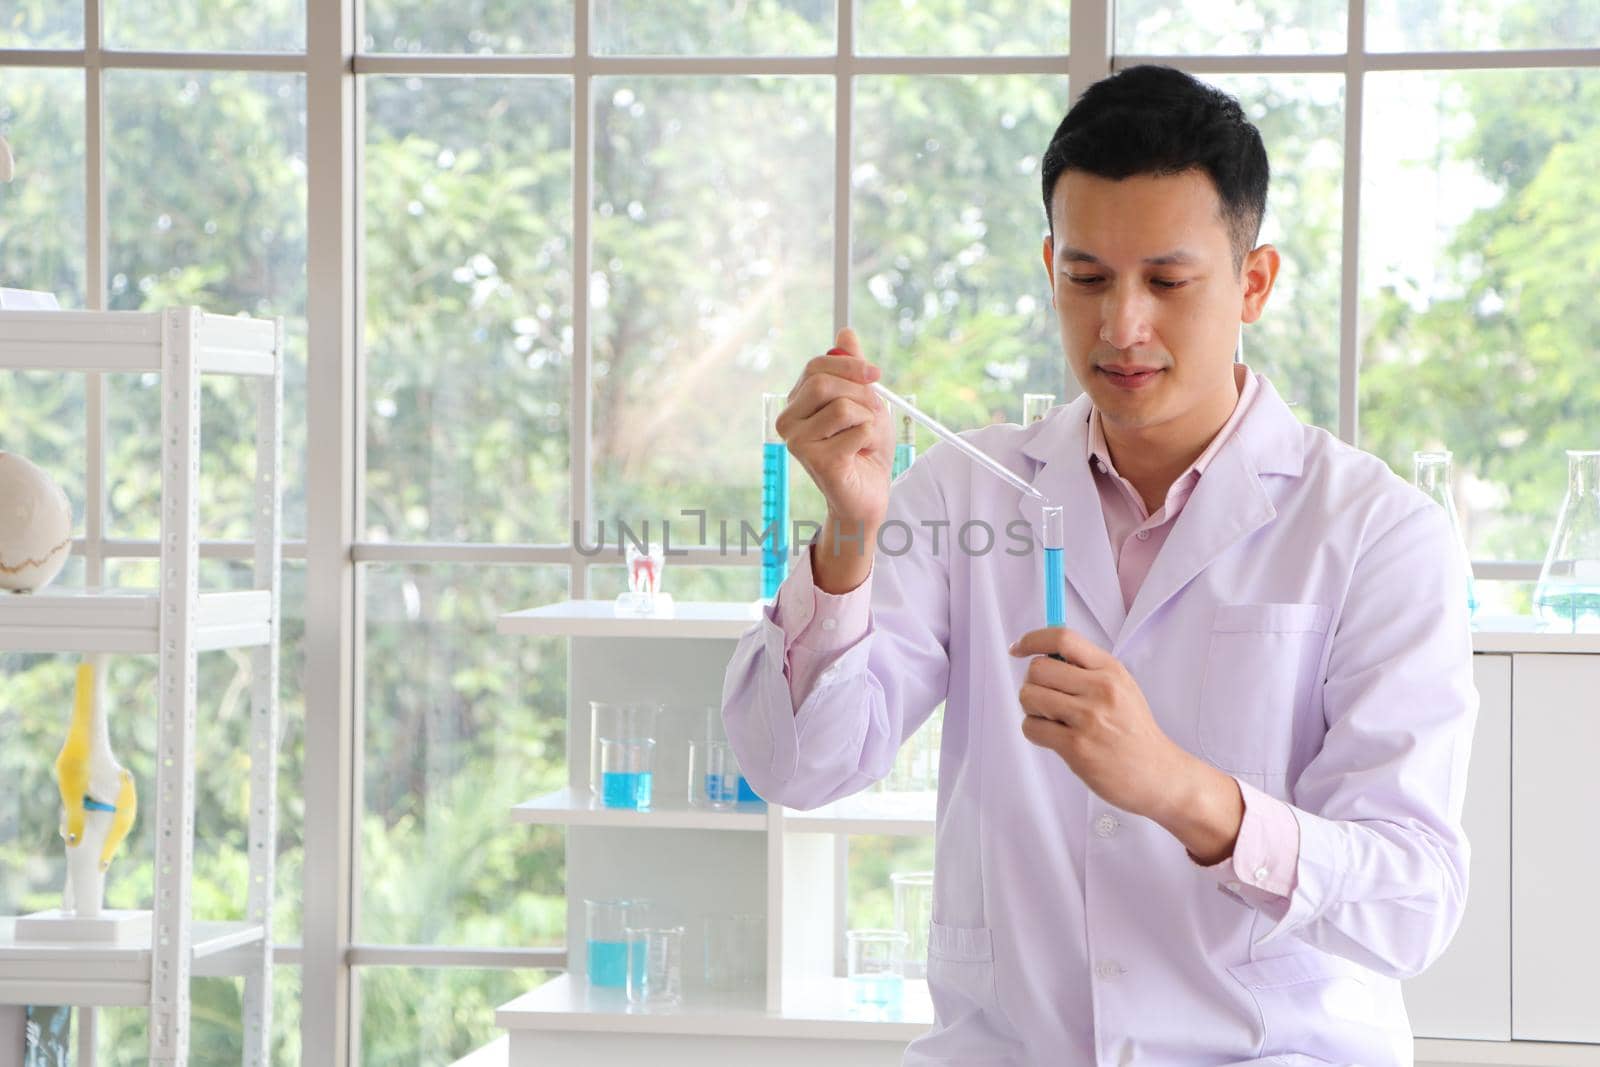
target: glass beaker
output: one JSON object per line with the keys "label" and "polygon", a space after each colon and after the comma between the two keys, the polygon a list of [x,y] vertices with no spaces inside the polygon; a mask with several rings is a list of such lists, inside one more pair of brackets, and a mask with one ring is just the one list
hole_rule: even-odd
{"label": "glass beaker", "polygon": [[1568,485],[1535,593],[1535,612],[1549,631],[1568,633],[1600,633],[1600,450],[1568,450]]}
{"label": "glass beaker", "polygon": [[764,920],[761,915],[742,914],[738,915],[713,915],[704,917],[703,979],[707,988],[714,991],[729,992],[752,988],[760,984],[765,954]]}
{"label": "glass beaker", "polygon": [[1022,425],[1025,427],[1043,418],[1055,402],[1054,394],[1030,393],[1023,393],[1023,404]]}
{"label": "glass beaker", "polygon": [[626,929],[628,950],[627,997],[631,1004],[646,1006],[671,1006],[681,1002],[682,978],[682,954],[684,926],[670,927],[630,927]]}
{"label": "glass beaker", "polygon": [[620,740],[653,740],[657,737],[658,704],[647,702],[615,702],[591,701],[590,744],[591,761],[588,787],[596,800],[603,798],[605,784],[602,776],[601,759],[601,741],[605,739]]}
{"label": "glass beaker", "polygon": [[1447,515],[1450,527],[1461,550],[1463,559],[1466,563],[1466,591],[1469,615],[1475,614],[1478,606],[1475,583],[1471,568],[1470,558],[1454,503],[1452,488],[1452,453],[1446,450],[1414,451],[1413,460],[1414,468],[1413,481],[1415,486],[1441,506]]}
{"label": "glass beaker", "polygon": [[621,989],[626,988],[629,968],[628,933],[630,923],[639,923],[648,911],[648,902],[628,899],[585,899],[587,980],[593,987]]}
{"label": "glass beaker", "polygon": [[907,939],[903,932],[896,930],[866,929],[847,931],[847,972],[856,1006],[880,1009],[898,1007],[902,1000],[904,979],[901,972]]}
{"label": "glass beaker", "polygon": [[730,744],[724,740],[690,740],[689,745],[689,773],[688,792],[691,805],[699,807],[732,808],[739,801],[739,784],[741,779],[736,758]]}
{"label": "glass beaker", "polygon": [[933,876],[932,871],[893,873],[890,880],[893,884],[895,928],[907,936],[902,972],[905,978],[926,978],[928,942],[932,910]]}

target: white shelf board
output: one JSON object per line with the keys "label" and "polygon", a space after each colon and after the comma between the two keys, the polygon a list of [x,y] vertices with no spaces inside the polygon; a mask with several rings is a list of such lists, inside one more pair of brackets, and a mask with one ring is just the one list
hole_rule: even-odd
{"label": "white shelf board", "polygon": [[510,635],[551,635],[607,637],[738,638],[762,617],[762,605],[759,601],[717,602],[676,601],[670,615],[647,616],[619,615],[612,600],[567,600],[536,608],[517,611],[500,616],[497,625],[498,633]]}
{"label": "white shelf board", "polygon": [[[115,588],[76,588],[51,586],[31,594],[0,593],[0,650],[35,652],[69,652],[154,653],[159,649],[159,595],[151,590]],[[270,641],[272,604],[270,592],[264,590],[201,593],[196,631],[197,646],[200,651],[263,645]]]}
{"label": "white shelf board", "polygon": [[786,832],[918,836],[931,836],[935,832],[936,812],[936,793],[864,792],[845,797],[816,809],[805,811],[785,808],[784,815]]}
{"label": "white shelf board", "polygon": [[592,989],[564,974],[497,1009],[495,1023],[508,1031],[553,1031],[737,1037],[812,1038],[906,1042],[926,1031],[933,1017],[925,982],[907,981],[903,1009],[891,1016],[853,1007],[848,979],[820,978],[805,982],[791,994],[786,990],[782,1012],[767,1011],[761,990],[727,994],[686,994],[681,1005],[664,1009],[646,1009],[630,1005],[620,990]]}
{"label": "white shelf board", "polygon": [[1416,1067],[1430,1067],[1435,1064],[1450,1067],[1465,1064],[1495,1065],[1499,1067],[1596,1067],[1600,1062],[1600,1046],[1541,1042],[1425,1039],[1416,1039],[1414,1044]]}
{"label": "white shelf board", "polygon": [[757,803],[739,804],[730,809],[718,809],[693,807],[680,800],[655,805],[647,811],[603,807],[589,790],[568,788],[512,806],[513,820],[520,823],[651,828],[656,829],[708,829],[758,831],[768,828],[767,806]]}
{"label": "white shelf board", "polygon": [[[151,948],[148,936],[137,943],[114,947],[14,939],[14,918],[0,919],[0,1003],[21,1004],[147,1005],[150,1000]],[[242,922],[196,921],[192,928],[193,972],[195,978],[244,975],[262,940],[261,924]]]}
{"label": "white shelf board", "polygon": [[1600,653],[1600,633],[1576,634],[1560,633],[1536,629],[1537,623],[1532,617],[1496,616],[1478,620],[1472,636],[1474,651],[1500,653],[1591,654]]}
{"label": "white shelf board", "polygon": [[[103,311],[0,311],[0,369],[45,371],[134,373],[162,371],[162,312]],[[269,376],[277,369],[275,322],[268,320],[200,313],[197,363],[201,372]]]}

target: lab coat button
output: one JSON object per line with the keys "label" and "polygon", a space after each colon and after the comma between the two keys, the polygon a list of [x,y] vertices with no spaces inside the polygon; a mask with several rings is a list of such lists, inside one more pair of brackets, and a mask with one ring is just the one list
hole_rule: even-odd
{"label": "lab coat button", "polygon": [[829,667],[822,671],[819,676],[819,680],[825,682],[831,682],[837,674],[837,667]]}
{"label": "lab coat button", "polygon": [[1140,541],[1146,541],[1150,538],[1151,534],[1150,530],[1140,530],[1136,535]]}
{"label": "lab coat button", "polygon": [[1100,838],[1110,838],[1118,832],[1119,822],[1115,817],[1109,814],[1103,814],[1096,820],[1095,831]]}
{"label": "lab coat button", "polygon": [[1242,883],[1231,880],[1225,883],[1225,888],[1233,893],[1237,895],[1242,888]]}
{"label": "lab coat button", "polygon": [[822,620],[821,627],[824,631],[834,631],[837,627],[837,621],[832,618]]}
{"label": "lab coat button", "polygon": [[1109,980],[1117,978],[1124,973],[1123,967],[1115,961],[1106,960],[1096,964],[1096,974],[1102,979]]}
{"label": "lab coat button", "polygon": [[1266,866],[1260,866],[1254,872],[1253,877],[1258,884],[1262,884],[1266,882],[1270,872]]}

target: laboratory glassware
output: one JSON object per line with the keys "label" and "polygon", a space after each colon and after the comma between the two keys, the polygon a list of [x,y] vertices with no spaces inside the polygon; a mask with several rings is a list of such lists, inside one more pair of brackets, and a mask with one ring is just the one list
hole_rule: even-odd
{"label": "laboratory glassware", "polygon": [[736,757],[728,741],[703,738],[690,740],[688,789],[691,805],[699,807],[728,808],[739,802],[741,778]]}
{"label": "laboratory glassware", "polygon": [[1466,548],[1453,498],[1451,473],[1452,453],[1447,450],[1415,451],[1413,484],[1442,507],[1446,514],[1452,534],[1461,547],[1463,561],[1467,561],[1466,591],[1469,614],[1475,614],[1478,606],[1475,581],[1471,571],[1470,557]]}
{"label": "laboratory glassware", "polygon": [[682,965],[684,926],[667,927],[630,927],[626,929],[628,957],[626,995],[630,1004],[654,1007],[680,1004],[682,993]]}
{"label": "laboratory glassware", "polygon": [[647,901],[628,899],[585,899],[586,951],[588,983],[593,987],[621,989],[626,987],[629,967],[628,930],[631,923],[640,922],[649,909]]}
{"label": "laboratory glassware", "polygon": [[[915,421],[908,415],[903,412],[899,416],[891,479],[897,478],[914,463],[916,454],[915,437]],[[906,394],[905,399],[908,404],[914,406],[916,402],[915,394]]]}
{"label": "laboratory glassware", "polygon": [[646,810],[650,808],[652,798],[654,739],[626,739],[601,738],[601,806],[608,808]]}
{"label": "laboratory glassware", "polygon": [[1600,633],[1600,450],[1568,450],[1568,484],[1535,593],[1535,612],[1549,631],[1569,633]]}
{"label": "laboratory glassware", "polygon": [[933,875],[931,871],[898,872],[891,875],[894,898],[895,928],[907,936],[901,973],[907,978],[921,979],[926,977],[928,942],[932,912]]}
{"label": "laboratory glassware", "polygon": [[703,920],[704,933],[702,963],[702,978],[707,989],[722,992],[734,992],[758,987],[761,981],[765,944],[763,916],[750,914],[708,915]]}
{"label": "laboratory glassware", "polygon": [[767,599],[775,597],[788,572],[789,482],[789,456],[787,448],[776,427],[776,420],[787,404],[786,394],[764,393],[763,398],[762,530],[763,534],[762,572],[762,598]]}
{"label": "laboratory glassware", "polygon": [[902,1001],[904,977],[902,971],[908,938],[899,930],[863,929],[847,931],[847,974],[851,987],[853,1000],[856,1006],[881,1009],[898,1007]]}
{"label": "laboratory glassware", "polygon": [[1031,393],[1023,393],[1023,404],[1022,425],[1026,427],[1043,418],[1055,402],[1055,394]]}
{"label": "laboratory glassware", "polygon": [[652,702],[621,702],[591,701],[589,787],[594,799],[599,800],[605,795],[605,783],[602,772],[601,749],[603,740],[655,740],[660,705]]}

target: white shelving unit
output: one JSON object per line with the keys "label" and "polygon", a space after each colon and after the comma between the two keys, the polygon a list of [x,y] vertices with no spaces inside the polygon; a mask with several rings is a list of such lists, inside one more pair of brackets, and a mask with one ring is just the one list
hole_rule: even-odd
{"label": "white shelving unit", "polygon": [[[834,943],[843,896],[835,861],[840,834],[932,835],[935,798],[863,792],[808,813],[773,807],[719,812],[686,807],[657,768],[657,810],[642,812],[597,809],[588,795],[586,760],[569,759],[569,788],[514,807],[516,822],[567,825],[569,972],[499,1008],[495,1020],[508,1034],[463,1063],[582,1067],[644,1060],[667,1067],[754,1058],[768,1067],[828,1062],[831,1067],[890,1067],[933,1017],[925,983],[909,983],[905,1003],[894,1017],[869,1017],[852,1005],[848,981],[835,975]],[[1513,949],[1510,931],[1536,925],[1529,908],[1590,915],[1582,896],[1600,876],[1600,861],[1562,846],[1554,829],[1517,826],[1518,881],[1572,898],[1562,901],[1512,899],[1513,794],[1524,808],[1600,805],[1600,783],[1574,786],[1572,775],[1552,784],[1522,757],[1512,770],[1513,700],[1519,710],[1518,751],[1557,747],[1576,695],[1600,691],[1600,636],[1546,634],[1507,629],[1474,634],[1475,665],[1482,702],[1465,822],[1474,844],[1473,895],[1460,934],[1440,964],[1406,987],[1419,1064],[1600,1064],[1600,1036],[1579,1006],[1593,982],[1586,969],[1600,950],[1600,918],[1586,921],[1565,967],[1538,968],[1536,948]],[[757,618],[754,603],[679,604],[677,619],[619,619],[608,601],[566,601],[501,617],[499,631],[508,635],[566,636],[569,640],[569,754],[589,751],[587,701],[645,699],[692,706],[719,704],[724,669],[737,639]],[[640,895],[682,910],[765,910],[768,932],[764,987],[735,995],[709,995],[687,987],[683,1006],[669,1011],[640,1011],[614,991],[590,989],[582,972],[583,898]],[[1592,715],[1596,745],[1571,754],[1573,761],[1600,758],[1600,715]],[[1516,994],[1537,985],[1540,997]]]}
{"label": "white shelving unit", "polygon": [[[114,947],[15,941],[12,919],[0,919],[0,1004],[146,1005],[150,1011],[150,1063],[183,1065],[188,1057],[191,977],[242,976],[245,980],[245,1063],[264,1067],[271,1060],[271,913],[274,888],[281,556],[283,322],[208,314],[191,307],[156,312],[0,312],[0,371],[149,372],[162,375],[159,586],[151,590],[49,588],[31,596],[0,595],[0,651],[153,654],[159,656],[155,801],[142,804],[140,818],[156,820],[152,934],[143,943]],[[248,896],[242,922],[194,922],[192,912],[198,653],[227,648],[252,649]],[[200,382],[206,373],[237,375],[255,380],[254,589],[202,594],[199,589]]]}

